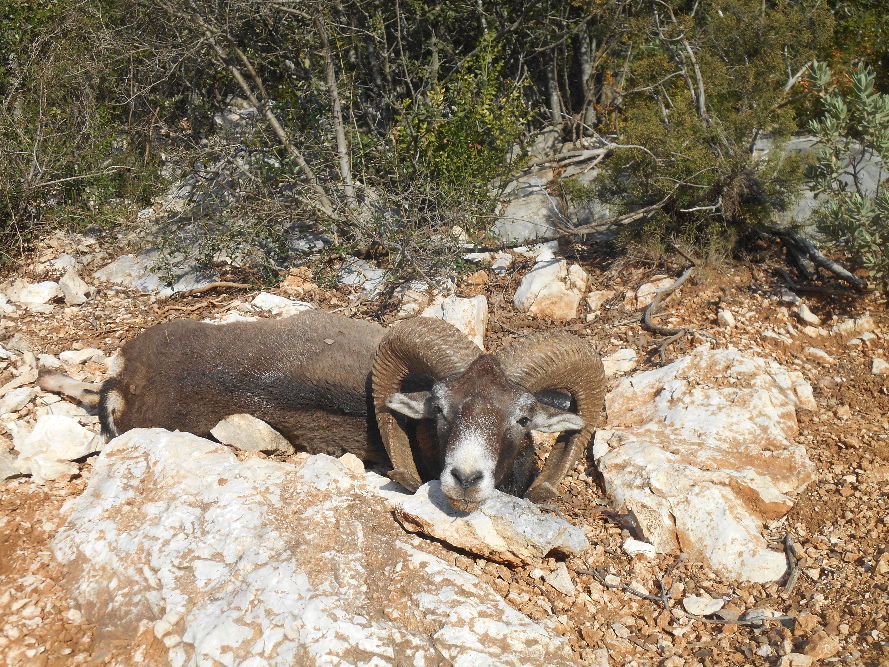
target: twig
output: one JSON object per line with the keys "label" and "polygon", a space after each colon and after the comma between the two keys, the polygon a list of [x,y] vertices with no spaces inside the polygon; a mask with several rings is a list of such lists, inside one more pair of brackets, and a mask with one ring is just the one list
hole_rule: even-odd
{"label": "twig", "polygon": [[784,593],[790,596],[797,582],[799,574],[797,559],[794,553],[795,547],[791,534],[789,532],[785,535],[784,542],[784,550],[788,565],[788,576],[783,588]]}
{"label": "twig", "polygon": [[846,288],[821,285],[805,285],[795,282],[787,271],[783,267],[778,267],[777,271],[784,281],[787,288],[794,292],[814,294],[822,294],[834,296],[856,296],[860,293]]}

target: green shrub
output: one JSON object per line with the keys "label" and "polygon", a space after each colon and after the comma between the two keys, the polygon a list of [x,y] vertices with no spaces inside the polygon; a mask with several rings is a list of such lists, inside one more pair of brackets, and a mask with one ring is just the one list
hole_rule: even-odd
{"label": "green shrub", "polygon": [[814,84],[820,95],[822,114],[810,122],[810,129],[818,138],[820,146],[816,164],[810,172],[811,185],[817,196],[818,207],[815,212],[815,219],[820,229],[830,241],[867,269],[875,283],[884,290],[889,290],[889,185],[884,177],[870,193],[856,173],[858,166],[865,161],[885,165],[889,164],[889,95],[874,91],[875,72],[864,63],[848,73],[849,87],[840,86],[824,63],[815,63],[811,69]]}

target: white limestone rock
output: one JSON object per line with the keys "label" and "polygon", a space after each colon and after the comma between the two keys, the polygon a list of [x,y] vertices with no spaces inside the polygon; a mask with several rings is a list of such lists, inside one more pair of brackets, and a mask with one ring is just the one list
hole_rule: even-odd
{"label": "white limestone rock", "polygon": [[720,326],[727,328],[734,328],[736,324],[735,318],[731,311],[726,309],[720,309],[717,314],[717,320]]}
{"label": "white limestone rock", "polygon": [[[158,251],[150,249],[133,254],[122,255],[109,264],[95,272],[93,276],[99,280],[146,292],[155,292],[162,296],[169,296],[176,293],[206,286],[219,280],[218,274],[198,267],[193,260],[183,257],[164,258]],[[157,264],[169,264],[168,270],[162,275],[156,271]],[[171,280],[173,284],[168,284],[167,279]]]}
{"label": "white limestone rock", "polygon": [[59,280],[59,287],[64,297],[65,303],[70,306],[82,304],[86,302],[92,292],[92,288],[72,269],[67,271],[63,277]]}
{"label": "white limestone rock", "polygon": [[640,286],[633,295],[631,307],[639,309],[647,307],[653,300],[657,292],[668,287],[674,283],[676,279],[669,276],[654,276],[651,281]]}
{"label": "white limestone rock", "polygon": [[10,391],[0,399],[0,415],[12,413],[16,413],[28,404],[35,397],[38,392],[37,388],[29,387],[20,387]]}
{"label": "white limestone rock", "polygon": [[222,443],[244,451],[288,455],[295,453],[294,447],[285,437],[264,421],[249,414],[236,414],[225,417],[209,432]]}
{"label": "white limestone rock", "polygon": [[725,601],[719,598],[714,599],[707,595],[701,596],[686,596],[682,601],[683,606],[688,613],[698,616],[707,616],[716,612],[723,608]]}
{"label": "white limestone rock", "polygon": [[453,509],[442,492],[438,480],[424,484],[413,496],[393,490],[396,485],[381,477],[368,472],[369,483],[376,483],[380,494],[393,506],[398,521],[409,531],[426,534],[466,551],[500,562],[512,564],[530,564],[538,562],[552,551],[567,554],[578,554],[590,545],[581,529],[560,518],[544,512],[533,503],[525,499],[498,492],[478,509],[469,514]]}
{"label": "white limestone rock", "polygon": [[646,558],[653,558],[656,554],[656,549],[652,544],[631,538],[627,538],[621,548],[631,557],[642,554]]}
{"label": "white limestone rock", "polygon": [[486,297],[482,295],[469,298],[464,298],[453,296],[436,298],[426,309],[422,311],[421,316],[441,319],[453,325],[461,331],[481,349],[484,350],[484,339],[488,317],[488,305]]}
{"label": "white limestone rock", "polygon": [[810,326],[817,327],[821,324],[821,319],[811,311],[805,303],[800,303],[797,308],[796,314],[803,323]]}
{"label": "white limestone rock", "polygon": [[554,256],[550,250],[544,250],[537,258],[535,265],[523,278],[514,296],[514,305],[521,311],[556,321],[570,320],[576,317],[581,293],[576,287],[578,276],[573,281],[569,276],[569,270],[566,260]]}
{"label": "white limestone rock", "polygon": [[64,351],[59,354],[59,359],[64,365],[76,366],[84,364],[88,362],[105,363],[107,358],[104,352],[96,348],[85,348],[80,350],[74,350]]}
{"label": "white limestone rock", "polygon": [[889,375],[889,362],[883,359],[876,357],[872,357],[871,372],[874,375]]}
{"label": "white limestone rock", "polygon": [[820,348],[810,346],[803,349],[803,354],[807,357],[816,361],[819,363],[827,365],[835,363],[836,359]]}
{"label": "white limestone rock", "polygon": [[20,470],[15,456],[0,448],[0,481],[4,480],[15,475],[20,474]]}
{"label": "white limestone rock", "polygon": [[784,553],[769,550],[761,534],[763,523],[783,517],[792,507],[792,498],[814,478],[814,468],[803,445],[793,441],[798,432],[796,408],[811,407],[811,388],[799,372],[789,372],[774,361],[747,356],[733,348],[713,350],[702,347],[671,365],[625,378],[606,397],[607,425],[596,433],[593,455],[615,509],[635,515],[645,538],[661,553],[682,550],[728,578],[761,582],[777,580],[787,568]]}
{"label": "white limestone rock", "polygon": [[13,435],[14,448],[20,452],[18,461],[20,473],[31,473],[35,481],[44,482],[65,475],[77,473],[77,465],[69,462],[100,450],[103,444],[102,437],[86,429],[71,417],[63,415],[48,415],[40,416],[31,432],[20,430]]}
{"label": "white limestone rock", "polygon": [[11,301],[33,311],[40,312],[48,312],[52,310],[51,302],[56,299],[62,297],[62,292],[57,282],[51,281],[45,281],[37,283],[29,283],[22,279],[18,279],[6,290],[6,294]]}
{"label": "white limestone rock", "polygon": [[[254,311],[268,311],[278,318],[288,317],[297,313],[314,308],[312,304],[306,302],[295,300],[265,292],[261,292],[252,300],[250,305]],[[227,321],[245,321],[240,319],[234,320]]]}
{"label": "white limestone rock", "polygon": [[576,593],[576,587],[566,566],[565,563],[559,563],[555,570],[543,576],[544,581],[561,593],[567,596],[574,596]]}
{"label": "white limestone rock", "polygon": [[353,257],[347,257],[343,262],[339,270],[338,277],[341,284],[361,287],[366,294],[376,294],[381,287],[385,279],[385,271],[376,267],[365,260]]}
{"label": "white limestone rock", "polygon": [[830,332],[835,335],[846,337],[866,332],[872,331],[876,328],[875,323],[870,315],[864,315],[857,318],[847,319],[838,323],[831,328]]}
{"label": "white limestone rock", "polygon": [[307,456],[298,466],[253,457],[240,463],[226,447],[185,433],[138,429],[114,439],[96,461],[87,491],[66,506],[67,520],[52,542],[52,551],[72,575],[62,582],[100,638],[136,637],[142,627],[154,629],[146,642],[160,636],[164,660],[175,667],[193,664],[327,665],[332,664],[426,664],[573,665],[569,643],[511,608],[487,585],[422,548],[435,552],[438,547],[406,533],[393,521],[386,503],[366,484],[365,477],[327,455]]}
{"label": "white limestone rock", "polygon": [[630,348],[621,348],[613,353],[602,358],[602,361],[606,376],[612,376],[624,374],[634,369],[638,362],[638,355],[634,349]]}

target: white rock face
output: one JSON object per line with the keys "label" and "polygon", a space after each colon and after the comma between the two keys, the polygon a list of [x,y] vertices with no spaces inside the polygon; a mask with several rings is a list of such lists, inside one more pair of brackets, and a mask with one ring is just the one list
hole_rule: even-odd
{"label": "white rock face", "polygon": [[385,276],[385,271],[376,267],[365,260],[353,257],[347,257],[341,266],[338,274],[339,282],[346,285],[359,286],[367,293],[372,294],[376,293],[384,282]]}
{"label": "white rock face", "polygon": [[792,506],[792,498],[814,478],[814,468],[803,445],[793,442],[797,434],[796,407],[813,408],[811,388],[798,372],[789,372],[775,362],[746,356],[734,349],[709,350],[703,347],[670,365],[623,379],[606,398],[608,425],[596,433],[593,454],[615,508],[633,513],[647,540],[661,553],[680,549],[729,578],[762,582],[778,579],[786,570],[785,554],[769,550],[760,532],[764,521],[781,518]]}
{"label": "white rock face", "polygon": [[431,305],[422,312],[421,316],[441,319],[453,325],[461,331],[479,347],[484,350],[484,339],[488,317],[488,305],[486,297],[481,295],[470,298],[463,298],[455,296],[451,296],[444,298],[436,298]]}
{"label": "white rock face", "polygon": [[110,442],[97,460],[88,489],[67,507],[68,521],[53,540],[53,553],[72,573],[65,584],[102,641],[137,635],[140,624],[148,623],[167,648],[167,659],[171,665],[208,664],[234,665],[427,664],[573,665],[568,643],[513,609],[477,578],[422,550],[423,540],[407,534],[392,520],[385,502],[365,484],[363,475],[324,455],[309,457],[299,466],[253,458],[240,463],[226,447],[188,434],[153,429],[130,431]]}
{"label": "white rock face", "polygon": [[268,311],[277,317],[286,317],[314,308],[312,304],[305,302],[295,300],[265,292],[260,292],[251,302],[252,310],[261,311]]}
{"label": "white rock face", "polygon": [[50,301],[62,296],[62,292],[58,283],[51,281],[45,281],[31,284],[19,278],[7,289],[6,293],[9,299],[15,303],[22,305],[30,309],[35,310],[34,306],[39,306],[48,305]]}
{"label": "white rock face", "polygon": [[48,414],[40,417],[30,432],[19,430],[14,435],[13,442],[20,455],[18,459],[19,471],[23,473],[30,473],[36,482],[44,482],[65,475],[75,474],[78,470],[77,465],[69,462],[98,451],[102,448],[103,440],[100,436],[86,429],[71,417],[63,415]]}
{"label": "white rock face", "polygon": [[244,451],[273,453],[286,455],[293,454],[295,450],[292,444],[282,435],[267,423],[249,414],[233,414],[222,420],[210,431],[213,436],[222,443]]}
{"label": "white rock face", "polygon": [[394,485],[385,478],[368,473],[368,482],[376,485],[379,493],[394,507],[397,520],[410,532],[419,532],[434,537],[466,551],[497,561],[513,564],[529,564],[538,562],[552,551],[567,554],[576,554],[589,547],[589,542],[581,529],[558,517],[545,513],[530,501],[499,492],[474,512],[468,514],[454,510],[445,497],[437,480],[425,484],[412,496],[392,490]]}
{"label": "white rock face", "polygon": [[535,265],[523,278],[514,296],[514,304],[519,310],[557,321],[571,320],[577,316],[577,310],[582,294],[577,288],[579,276],[571,277],[566,260],[555,257],[549,250],[544,250],[537,258]]}
{"label": "white rock face", "polygon": [[72,269],[67,271],[59,282],[59,287],[63,295],[67,305],[79,305],[87,301],[92,289],[86,282],[82,280],[76,272]]}

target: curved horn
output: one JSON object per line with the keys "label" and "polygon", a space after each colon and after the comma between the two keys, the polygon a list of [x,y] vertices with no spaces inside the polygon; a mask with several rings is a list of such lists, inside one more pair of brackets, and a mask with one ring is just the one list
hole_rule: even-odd
{"label": "curved horn", "polygon": [[372,374],[372,386],[375,415],[382,441],[393,467],[389,477],[411,491],[415,491],[422,484],[407,436],[385,403],[387,397],[402,390],[401,383],[410,372],[424,373],[437,380],[464,371],[482,351],[455,327],[439,319],[421,317],[405,321],[390,328],[380,344],[374,359]]}
{"label": "curved horn", "polygon": [[573,435],[568,442],[558,440],[546,461],[540,474],[525,494],[531,501],[540,502],[557,495],[556,486],[574,465],[588,443],[599,421],[604,403],[605,383],[604,370],[600,357],[586,341],[565,332],[546,332],[518,341],[497,354],[508,377],[532,393],[548,390],[565,390],[572,394],[577,405],[578,414],[585,422],[584,428]]}

